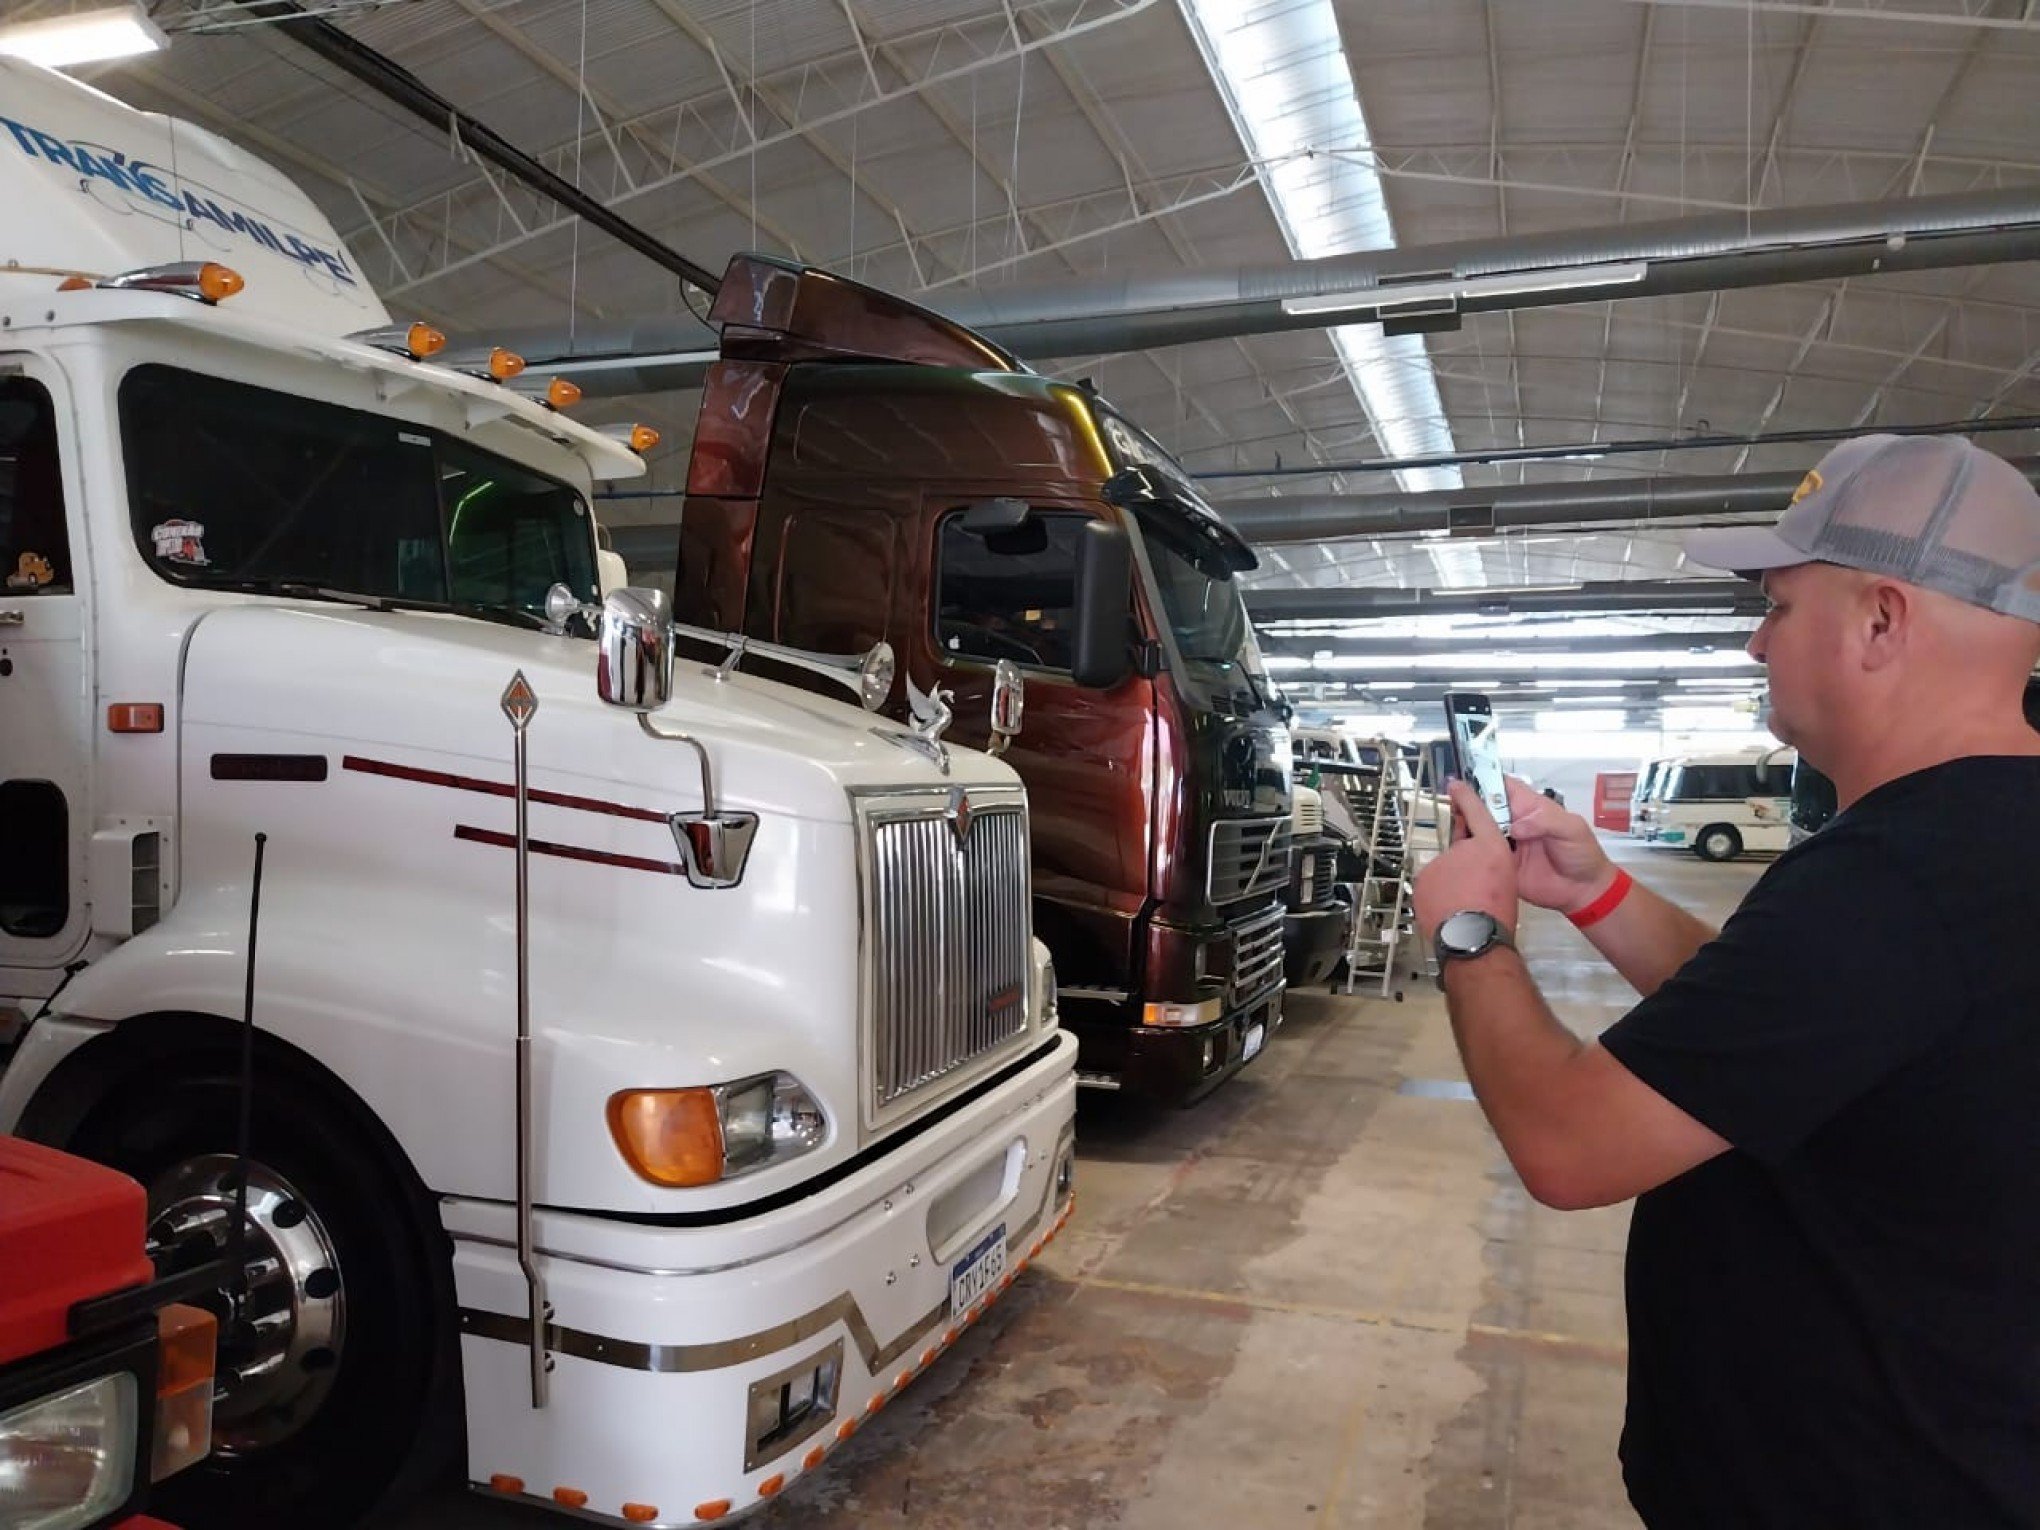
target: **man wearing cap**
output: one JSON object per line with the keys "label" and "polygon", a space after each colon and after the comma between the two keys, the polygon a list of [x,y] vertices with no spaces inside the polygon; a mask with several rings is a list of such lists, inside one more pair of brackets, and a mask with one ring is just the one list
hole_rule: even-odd
{"label": "man wearing cap", "polygon": [[[1620,1456],[1631,1500],[1651,1529],[2040,1526],[2040,740],[2022,716],[2022,687],[2040,654],[2040,497],[2009,464],[1956,438],[1870,436],[1843,443],[1822,459],[1776,524],[1689,535],[1691,561],[1760,577],[1771,607],[1748,649],[1768,670],[1772,731],[1835,781],[1840,812],[1825,829],[1772,864],[1719,934],[1614,868],[1583,820],[1512,781],[1513,848],[1471,790],[1451,788],[1464,836],[1419,876],[1415,912],[1437,955],[1456,1037],[1479,1101],[1529,1191],[1549,1205],[1580,1208],[1636,1198],[1628,1250],[1629,1398]],[[1643,998],[1595,1042],[1582,1042],[1552,1015],[1512,943],[1520,899],[1565,913]]]}

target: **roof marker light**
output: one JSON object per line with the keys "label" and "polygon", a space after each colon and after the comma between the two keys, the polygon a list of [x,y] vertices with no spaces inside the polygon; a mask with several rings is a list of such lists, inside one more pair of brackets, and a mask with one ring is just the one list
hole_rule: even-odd
{"label": "roof marker light", "polygon": [[621,424],[601,427],[600,433],[624,445],[641,455],[646,454],[659,444],[662,436],[655,428],[640,424]]}
{"label": "roof marker light", "polygon": [[419,361],[435,356],[447,346],[445,334],[429,324],[419,321],[374,328],[353,332],[346,338]]}
{"label": "roof marker light", "polygon": [[94,285],[110,289],[167,292],[214,304],[243,291],[245,280],[236,270],[216,262],[200,262],[174,262],[140,268],[98,280]]}
{"label": "roof marker light", "polygon": [[556,411],[570,408],[579,402],[584,394],[579,386],[564,378],[536,378],[525,376],[507,381],[512,390]]}

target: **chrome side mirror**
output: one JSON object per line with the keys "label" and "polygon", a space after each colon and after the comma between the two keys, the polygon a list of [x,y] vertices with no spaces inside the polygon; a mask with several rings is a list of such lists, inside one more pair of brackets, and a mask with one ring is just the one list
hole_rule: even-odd
{"label": "chrome side mirror", "polygon": [[[665,594],[654,588],[628,587],[609,592],[602,600],[597,633],[598,658],[597,688],[603,702],[642,714],[664,707],[671,698],[674,643]],[[548,597],[548,616],[552,614],[552,599]]]}
{"label": "chrome side mirror", "polygon": [[996,757],[1004,754],[1021,731],[1024,719],[1025,697],[1024,678],[1012,660],[1002,659],[995,665],[991,704],[989,753]]}

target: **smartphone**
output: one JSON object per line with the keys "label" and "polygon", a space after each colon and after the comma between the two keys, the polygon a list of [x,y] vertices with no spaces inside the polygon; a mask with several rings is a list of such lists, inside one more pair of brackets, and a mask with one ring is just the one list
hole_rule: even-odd
{"label": "smartphone", "polygon": [[1488,696],[1479,693],[1451,692],[1443,696],[1455,768],[1454,774],[1474,787],[1506,835],[1512,827],[1496,726]]}

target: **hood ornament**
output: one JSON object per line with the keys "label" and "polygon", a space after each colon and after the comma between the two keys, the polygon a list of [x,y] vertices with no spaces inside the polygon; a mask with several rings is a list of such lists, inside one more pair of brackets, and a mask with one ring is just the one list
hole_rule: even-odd
{"label": "hood ornament", "polygon": [[909,675],[905,682],[911,720],[911,732],[901,741],[931,761],[946,775],[950,769],[949,755],[940,738],[953,721],[953,693],[938,684],[931,693],[923,693]]}

